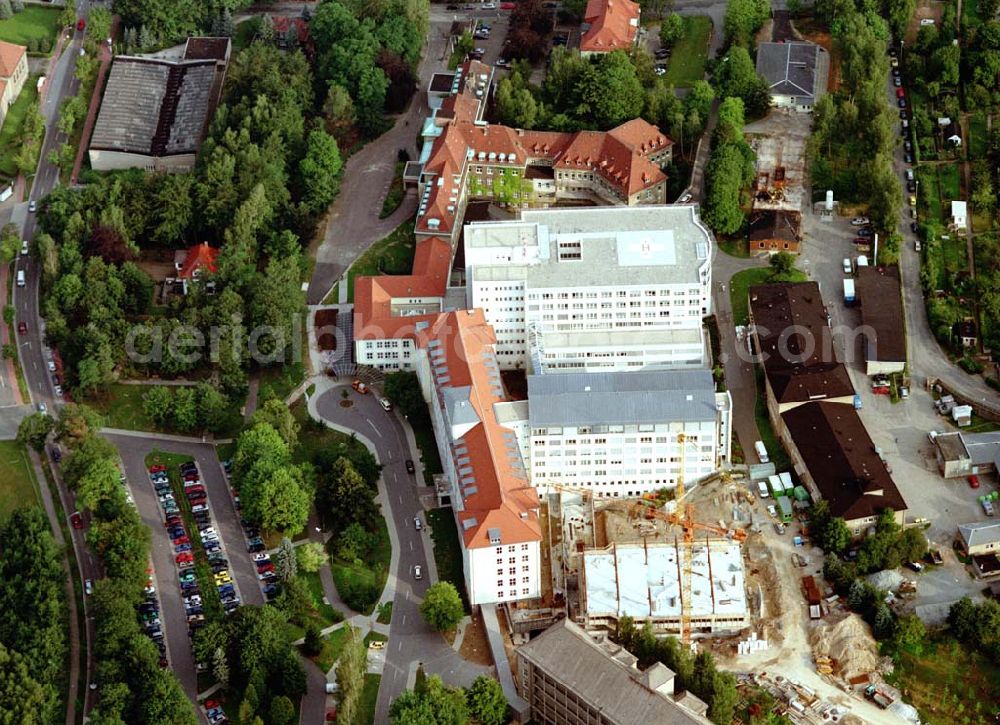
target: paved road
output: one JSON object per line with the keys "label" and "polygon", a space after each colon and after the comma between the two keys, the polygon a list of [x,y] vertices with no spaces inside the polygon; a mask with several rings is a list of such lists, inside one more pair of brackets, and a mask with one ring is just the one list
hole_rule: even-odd
{"label": "paved road", "polygon": [[389,525],[395,529],[400,554],[396,570],[390,573],[395,589],[390,635],[375,716],[375,723],[387,722],[390,703],[407,688],[409,678],[420,662],[429,674],[439,674],[448,683],[467,685],[477,676],[490,670],[465,661],[436,633],[425,624],[417,608],[430,582],[428,575],[419,581],[413,579],[413,565],[420,565],[424,572],[428,571],[423,539],[430,536],[428,526],[418,533],[412,521],[417,514],[425,521],[424,511],[418,496],[417,479],[405,471],[405,460],[409,456],[405,433],[396,415],[383,410],[373,395],[359,395],[352,391],[349,399],[355,404],[350,408],[341,407],[341,388],[335,388],[319,395],[315,402],[315,409],[322,418],[341,427],[354,430],[371,441],[382,465],[389,510],[383,512]]}

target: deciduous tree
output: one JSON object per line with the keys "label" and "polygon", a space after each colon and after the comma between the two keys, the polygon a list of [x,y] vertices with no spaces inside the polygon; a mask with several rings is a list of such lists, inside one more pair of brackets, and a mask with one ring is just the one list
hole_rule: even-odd
{"label": "deciduous tree", "polygon": [[439,581],[429,587],[420,606],[421,613],[427,623],[434,629],[441,632],[449,630],[455,627],[464,615],[464,608],[460,597],[453,584],[446,581]]}

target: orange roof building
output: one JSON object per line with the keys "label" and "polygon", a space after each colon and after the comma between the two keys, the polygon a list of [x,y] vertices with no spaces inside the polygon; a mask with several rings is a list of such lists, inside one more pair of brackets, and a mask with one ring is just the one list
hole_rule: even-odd
{"label": "orange roof building", "polygon": [[212,274],[217,271],[216,259],[218,254],[218,250],[210,246],[206,241],[189,249],[178,271],[177,279],[188,280],[194,279],[205,273]]}
{"label": "orange roof building", "polygon": [[[468,197],[491,198],[510,207],[547,206],[562,198],[598,199],[601,203],[626,205],[666,203],[666,176],[661,169],[672,160],[672,140],[643,119],[633,119],[608,132],[585,131],[576,133],[530,131],[484,122],[482,118],[492,80],[492,68],[472,59],[459,68],[453,76],[439,78],[428,91],[428,101],[435,110],[424,126],[424,156],[418,184],[419,197],[416,234],[457,238]],[[441,92],[450,77],[451,94],[441,102]],[[506,179],[507,183],[498,188],[498,179]]]}
{"label": "orange roof building", "polygon": [[466,559],[465,573],[470,603],[477,604],[537,597],[541,594],[539,499],[522,463],[515,432],[500,423],[494,407],[506,401],[494,348],[496,337],[480,309],[441,314],[431,323],[418,324],[417,341],[422,362],[417,371],[426,389],[430,390],[430,405],[442,460],[452,484],[452,503]]}
{"label": "orange roof building", "polygon": [[26,47],[0,40],[0,123],[1,125],[10,106],[14,103],[21,91],[29,73]]}
{"label": "orange roof building", "polygon": [[580,41],[580,54],[603,53],[628,49],[634,45],[638,33],[640,14],[640,5],[630,0],[589,0],[584,15],[585,28]]}

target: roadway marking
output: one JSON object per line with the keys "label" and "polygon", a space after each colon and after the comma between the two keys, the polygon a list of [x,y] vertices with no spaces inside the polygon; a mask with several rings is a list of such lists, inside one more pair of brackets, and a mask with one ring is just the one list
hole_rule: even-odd
{"label": "roadway marking", "polygon": [[382,437],[382,434],[370,419],[367,419],[368,424],[369,424],[379,437]]}
{"label": "roadway marking", "polygon": [[414,549],[413,542],[411,541],[413,540],[409,541],[409,547],[412,552]]}
{"label": "roadway marking", "polygon": [[401,621],[401,625],[405,625],[406,621],[406,614],[403,614]]}
{"label": "roadway marking", "polygon": [[398,497],[398,501],[401,505],[403,503],[401,493]]}

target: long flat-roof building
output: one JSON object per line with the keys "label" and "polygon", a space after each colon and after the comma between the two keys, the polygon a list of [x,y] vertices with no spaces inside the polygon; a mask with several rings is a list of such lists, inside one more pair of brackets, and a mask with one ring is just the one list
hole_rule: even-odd
{"label": "long flat-roof building", "polygon": [[868,527],[874,524],[882,510],[889,509],[895,512],[897,522],[902,524],[907,506],[854,407],[827,401],[816,401],[804,404],[783,412],[784,428],[782,438],[797,474],[816,500],[822,499],[828,502],[830,514],[843,519],[854,536],[861,536]]}
{"label": "long flat-roof building", "polygon": [[126,56],[117,56],[112,63],[98,116],[90,139],[89,156],[92,168],[101,171],[130,168],[143,168],[149,170],[185,171],[193,168],[196,156],[220,98],[230,51],[229,38],[188,38],[183,58],[179,60]]}
{"label": "long flat-roof building", "polygon": [[638,669],[636,657],[619,646],[606,640],[599,643],[583,629],[565,618],[516,650],[518,662],[518,689],[531,706],[530,720],[541,725],[670,725],[707,724],[707,705],[689,693],[675,693],[675,672],[658,662],[644,671]]}
{"label": "long flat-roof building", "polygon": [[626,545],[614,544],[605,549],[593,549],[584,552],[581,591],[581,620],[588,629],[614,629],[620,617],[627,615],[640,622],[649,622],[656,632],[679,632],[681,628],[682,593],[679,573],[689,567],[692,579],[692,600],[688,608],[693,632],[714,633],[740,630],[749,624],[749,611],[745,588],[745,574],[740,543],[723,539],[695,540],[690,549],[692,556],[688,561],[685,548],[674,541]]}
{"label": "long flat-roof building", "polygon": [[898,265],[883,266],[859,266],[857,270],[856,289],[861,308],[861,314],[867,375],[888,374],[904,371],[906,363],[906,340],[900,276]]}
{"label": "long flat-roof building", "polygon": [[518,221],[472,223],[464,229],[468,306],[482,308],[496,331],[498,357],[503,369],[526,369],[535,373],[581,371],[638,370],[657,367],[704,366],[708,359],[701,318],[711,313],[711,272],[712,236],[699,219],[695,205],[534,210],[523,211]]}
{"label": "long flat-roof building", "polygon": [[[628,497],[676,485],[683,456],[685,479],[690,483],[711,473],[730,458],[731,402],[728,392],[717,393],[712,375],[708,370],[664,370],[652,371],[534,375],[528,377],[528,457],[532,483],[542,491],[548,482],[592,489],[597,497]],[[681,432],[687,437],[684,445],[677,442]]]}
{"label": "long flat-roof building", "polygon": [[749,306],[752,340],[765,370],[765,388],[769,417],[779,436],[783,429],[782,413],[810,401],[824,400],[853,405],[855,391],[846,368],[838,359],[833,343],[828,313],[816,282],[780,283],[752,286],[749,291]]}

